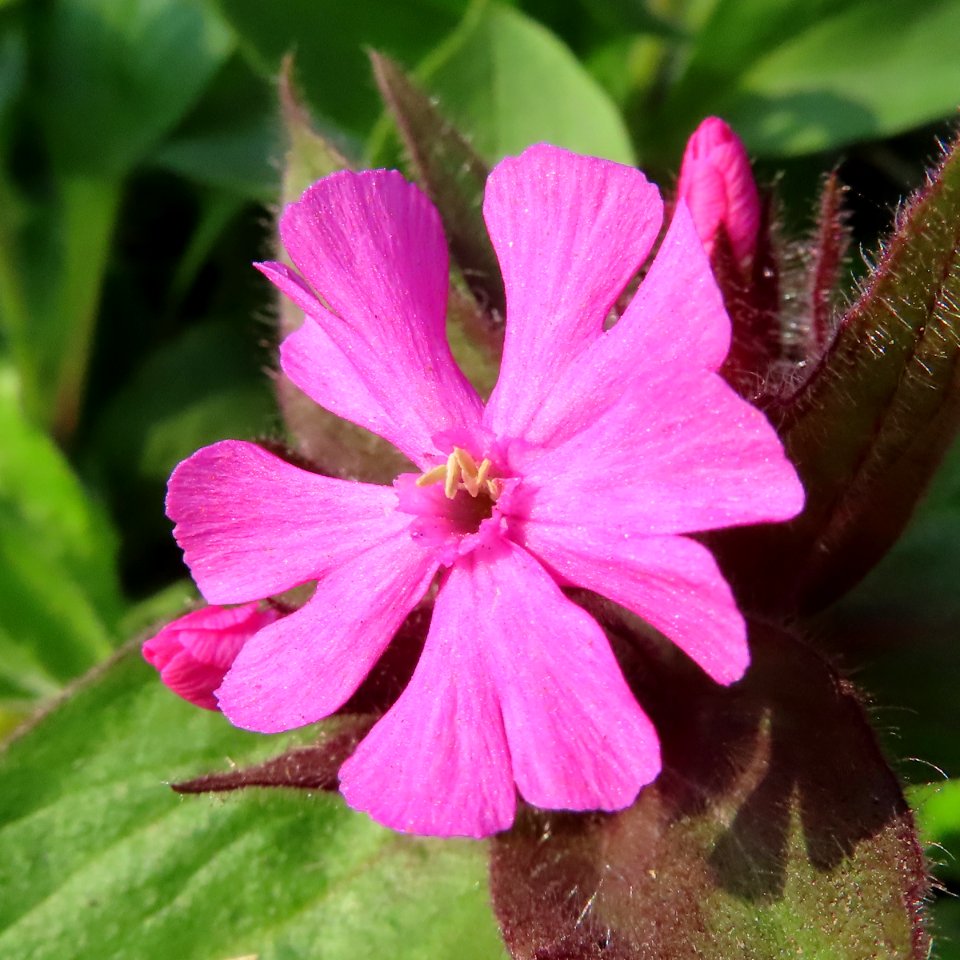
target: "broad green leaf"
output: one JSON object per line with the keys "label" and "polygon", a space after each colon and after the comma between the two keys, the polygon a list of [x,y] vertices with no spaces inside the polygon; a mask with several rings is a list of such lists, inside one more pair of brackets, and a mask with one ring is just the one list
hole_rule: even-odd
{"label": "broad green leaf", "polygon": [[234,55],[211,82],[196,107],[150,156],[151,163],[178,173],[193,181],[230,191],[244,197],[269,203],[275,198],[279,177],[275,162],[279,153],[280,131],[272,89],[238,55]]}
{"label": "broad green leaf", "polygon": [[364,48],[372,45],[408,62],[420,59],[456,26],[466,5],[464,0],[351,0],[350,4],[333,0],[281,0],[267,5],[260,0],[220,0],[220,7],[237,32],[243,50],[264,75],[275,76],[286,53],[296,54],[299,73],[308,102],[328,119],[358,137],[364,137],[378,115],[379,105],[370,77]]}
{"label": "broad green leaf", "polygon": [[672,958],[777,960],[789,956],[834,960],[926,960],[928,941],[918,912],[928,884],[921,849],[901,790],[881,754],[855,693],[811,650],[769,627],[751,629],[753,664],[745,679],[728,690],[715,686],[684,661],[639,657],[635,636],[622,634],[621,662],[661,735],[665,769],[630,809],[619,814],[583,816],[529,813],[494,841],[491,879],[494,905],[515,958]]}
{"label": "broad green leaf", "polygon": [[885,137],[952,113],[960,97],[960,68],[951,43],[960,25],[960,8],[950,0],[793,0],[773,4],[765,0],[719,0],[685,51],[686,62],[660,109],[647,117],[639,116],[641,142],[649,143],[662,163],[678,157],[684,139],[702,117],[712,113],[722,115],[738,129],[752,152],[776,156],[833,148],[860,139]]}
{"label": "broad green leaf", "polygon": [[471,138],[473,146],[483,159],[490,163],[539,141],[547,141],[570,149],[626,163],[634,163],[634,152],[623,121],[611,100],[566,47],[542,25],[504,4],[478,0],[454,35],[423,63],[416,75],[428,91],[438,96],[443,113]]}
{"label": "broad green leaf", "polygon": [[36,102],[58,168],[76,173],[121,176],[134,166],[190,109],[233,46],[232,35],[209,3],[178,0],[53,0],[41,24]]}
{"label": "broad green leaf", "polygon": [[736,127],[754,153],[780,156],[830,149],[858,140],[886,137],[954,113],[960,99],[960,60],[956,55],[956,38],[960,33],[960,6],[952,0],[883,0],[865,0],[824,18],[760,58],[739,77],[733,90],[718,103],[718,111]]}
{"label": "broad green leaf", "polygon": [[939,856],[933,852],[933,856],[939,863],[936,873],[939,879],[957,879],[960,875],[960,861],[956,858],[960,852],[960,778],[913,787],[908,793],[917,818],[920,835],[925,843],[939,845]]}
{"label": "broad green leaf", "polygon": [[[960,780],[949,780],[915,786],[907,792],[915,812],[921,837],[926,845],[934,876],[941,883],[955,884],[960,877]],[[960,901],[947,889],[937,896],[929,910],[931,931],[933,935],[933,960],[956,960],[960,955]]]}
{"label": "broad green leaf", "polygon": [[51,693],[109,653],[116,644],[115,628],[124,608],[115,565],[116,537],[101,507],[91,499],[58,449],[43,433],[28,424],[18,408],[13,378],[5,372],[0,381],[0,544],[0,701],[22,700]]}
{"label": "broad green leaf", "polygon": [[433,960],[439,956],[481,960],[503,956],[488,902],[484,845],[476,843],[422,840],[389,832],[347,809],[337,794],[249,791],[224,798],[178,797],[167,784],[227,764],[259,761],[292,739],[253,735],[233,729],[222,716],[191,707],[169,693],[135,651],[131,651],[86,680],[67,700],[8,745],[0,760],[0,955],[38,960],[171,960],[217,960],[254,955],[260,960],[288,960],[292,958]]}
{"label": "broad green leaf", "polygon": [[750,603],[778,609],[819,610],[846,591],[874,566],[903,530],[917,502],[954,437],[960,420],[960,312],[960,149],[955,145],[924,187],[899,216],[893,236],[858,299],[841,318],[837,338],[801,388],[771,410],[792,462],[797,466],[808,496],[804,513],[790,524],[727,532],[715,539],[728,559],[728,568]]}
{"label": "broad green leaf", "polygon": [[100,463],[147,480],[165,480],[174,466],[199,447],[226,437],[251,438],[269,429],[274,412],[270,397],[269,382],[254,348],[256,331],[226,320],[209,320],[188,329],[182,336],[154,352],[112,401],[98,424],[97,452]]}

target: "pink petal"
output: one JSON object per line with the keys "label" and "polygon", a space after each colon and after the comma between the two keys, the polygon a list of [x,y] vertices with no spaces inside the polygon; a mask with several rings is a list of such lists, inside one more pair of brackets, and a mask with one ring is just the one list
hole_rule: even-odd
{"label": "pink petal", "polygon": [[218,709],[214,694],[241,649],[256,632],[278,619],[280,612],[268,606],[262,610],[257,602],[231,608],[207,607],[191,612],[167,625],[156,635],[143,644],[142,651],[144,658],[159,671],[164,684],[179,696],[198,706],[213,710]]}
{"label": "pink petal", "polygon": [[677,366],[639,368],[623,400],[592,425],[550,451],[529,456],[524,468],[525,504],[520,497],[512,512],[532,523],[574,525],[587,529],[607,528],[612,536],[628,537],[703,531],[731,526],[790,519],[803,508],[803,488],[767,418],[733,391],[717,374],[681,374]]}
{"label": "pink petal", "polygon": [[709,550],[698,542],[682,537],[627,537],[608,527],[584,527],[573,517],[567,526],[530,523],[523,526],[521,535],[524,546],[570,583],[592,590],[630,609],[670,639],[718,682],[728,684],[741,678],[749,663],[746,627],[730,589]]}
{"label": "pink petal", "polygon": [[258,633],[241,651],[217,693],[221,709],[235,725],[268,734],[302,726],[328,716],[349,699],[381,655],[405,617],[426,592],[438,566],[431,553],[421,549],[403,529],[349,559],[345,557],[318,582],[314,596],[305,606]]}
{"label": "pink petal", "polygon": [[677,187],[677,196],[689,205],[697,230],[707,249],[711,253],[720,227],[725,229],[738,259],[743,260],[752,255],[761,218],[761,203],[746,150],[742,142],[724,121],[716,117],[707,117],[690,138],[685,150]]}
{"label": "pink petal", "polygon": [[198,451],[175,469],[168,486],[167,514],[176,524],[174,532],[201,593],[211,603],[232,603],[270,596],[316,578],[366,547],[407,526],[410,518],[396,513],[397,497],[391,488],[329,478],[296,467],[254,444],[237,441],[224,441]]}
{"label": "pink petal", "polygon": [[565,597],[545,569],[523,549],[505,541],[499,553],[476,551],[453,569],[445,589],[460,590],[465,605],[473,606],[473,628],[481,631],[487,664],[498,693],[515,777],[521,796],[534,805],[547,809],[618,810],[632,803],[641,787],[655,778],[661,768],[657,734],[629,690],[601,627],[583,610]]}
{"label": "pink petal", "polygon": [[366,737],[340,771],[341,790],[347,802],[390,828],[425,835],[482,837],[510,827],[514,817],[516,794],[497,694],[487,669],[482,646],[486,639],[478,627],[477,614],[467,577],[454,576],[439,591],[427,640],[413,678],[401,697]]}
{"label": "pink petal", "polygon": [[[480,421],[481,401],[454,361],[445,335],[448,259],[440,218],[427,197],[395,171],[339,172],[316,183],[284,211],[279,227],[283,243],[307,283],[323,300],[326,310],[301,280],[278,264],[261,264],[261,270],[308,314],[308,322],[285,342],[281,356],[284,370],[297,385],[322,406],[380,434],[422,467],[449,452],[435,448],[432,437],[443,430],[471,427]],[[310,328],[310,319],[322,329],[323,337]]]}
{"label": "pink petal", "polygon": [[663,373],[668,366],[681,373],[694,370],[715,371],[722,365],[730,346],[730,322],[706,255],[685,205],[679,204],[653,264],[619,322],[593,342],[546,387],[547,393],[524,434],[529,442],[553,446],[593,423],[603,412],[621,400],[624,392],[647,369]]}
{"label": "pink petal", "polygon": [[563,368],[600,334],[604,322],[616,300],[648,254],[661,225],[662,206],[657,189],[636,169],[541,144],[498,164],[488,179],[483,212],[503,272],[507,301],[507,327],[500,377],[489,403],[484,422],[501,436],[523,436],[541,400]]}

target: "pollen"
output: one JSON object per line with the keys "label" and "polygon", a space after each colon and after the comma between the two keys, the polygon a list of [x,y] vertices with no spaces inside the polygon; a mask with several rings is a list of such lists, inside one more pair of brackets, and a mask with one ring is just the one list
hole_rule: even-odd
{"label": "pollen", "polygon": [[495,502],[501,493],[499,480],[490,476],[492,461],[486,457],[478,464],[468,451],[459,447],[454,447],[446,462],[422,474],[416,481],[417,486],[422,487],[443,482],[445,496],[449,499],[453,500],[462,489],[474,498],[484,494]]}

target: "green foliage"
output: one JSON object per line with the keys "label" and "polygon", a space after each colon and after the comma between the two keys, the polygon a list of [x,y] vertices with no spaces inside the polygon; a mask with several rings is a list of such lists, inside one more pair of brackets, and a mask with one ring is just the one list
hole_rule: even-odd
{"label": "green foliage", "polygon": [[304,957],[432,960],[442,955],[478,960],[503,956],[485,891],[483,847],[475,844],[418,840],[387,831],[347,809],[337,794],[251,793],[218,799],[176,796],[167,782],[231,761],[249,762],[277,749],[280,741],[233,730],[220,715],[194,709],[165,690],[135,651],[129,651],[82,686],[0,754],[0,884],[6,892],[0,905],[0,952],[5,956],[61,960],[66,949],[78,960],[204,959],[255,954],[262,960]]}
{"label": "green foliage", "polygon": [[457,23],[465,6],[464,0],[354,0],[347,4],[333,0],[287,0],[283,3],[265,4],[259,0],[221,0],[222,10],[239,35],[242,47],[254,64],[266,75],[275,75],[285,54],[295,53],[307,98],[324,116],[357,138],[363,136],[381,109],[370,79],[364,48],[373,45],[405,60],[416,60],[428,53]]}
{"label": "green foliage", "polygon": [[718,114],[734,124],[753,152],[779,156],[836,148],[854,141],[888,136],[947,114],[955,107],[960,87],[960,66],[949,50],[960,23],[960,7],[952,0],[795,0],[774,4],[764,0],[715,0],[702,22],[688,22],[689,42],[664,51],[665,70],[671,74],[666,97],[645,98],[637,121],[643,133],[642,142],[658,161],[677,151],[687,130],[706,114]]}
{"label": "green foliage", "polygon": [[462,129],[470,131],[474,148],[489,163],[541,140],[629,164],[635,160],[626,127],[609,98],[557,38],[535,21],[494,0],[475,2],[459,30],[424,63],[418,74],[428,90],[439,97],[445,113]]}
{"label": "green foliage", "polygon": [[25,421],[18,409],[14,378],[4,370],[0,386],[0,559],[0,710],[17,706],[17,702],[48,694],[110,652],[117,642],[116,630],[123,607],[115,563],[116,536],[101,506],[87,496],[72,469],[48,437]]}
{"label": "green foliage", "polygon": [[[960,90],[960,66],[954,53],[954,39],[960,32],[960,5],[950,2],[916,2],[912,0],[888,0],[881,4],[862,2],[823,17],[750,65],[737,79],[735,91],[717,102],[717,109],[739,130],[758,154],[786,155],[834,148],[858,140],[878,138],[945,115],[955,108]],[[879,15],[890,29],[876,29]]]}
{"label": "green foliage", "polygon": [[97,177],[116,177],[128,172],[191,107],[231,49],[232,37],[210,5],[183,0],[54,0],[42,21],[36,102],[56,164],[62,169]]}

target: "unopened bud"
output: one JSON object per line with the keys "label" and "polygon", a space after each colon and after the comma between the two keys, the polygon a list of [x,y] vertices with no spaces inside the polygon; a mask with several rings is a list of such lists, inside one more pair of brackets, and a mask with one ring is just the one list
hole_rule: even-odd
{"label": "unopened bud", "polygon": [[741,264],[753,255],[761,216],[761,203],[746,150],[742,142],[724,121],[715,117],[707,117],[688,140],[683,159],[677,189],[677,197],[684,200],[689,207],[696,229],[708,253],[712,255],[720,230],[725,231],[735,257]]}
{"label": "unopened bud", "polygon": [[174,693],[197,706],[212,710],[219,709],[215,693],[244,645],[256,632],[278,619],[281,614],[278,610],[269,607],[261,609],[257,601],[234,607],[209,606],[191,612],[167,625],[156,635],[144,643],[142,650],[144,658],[159,671],[162,682]]}

